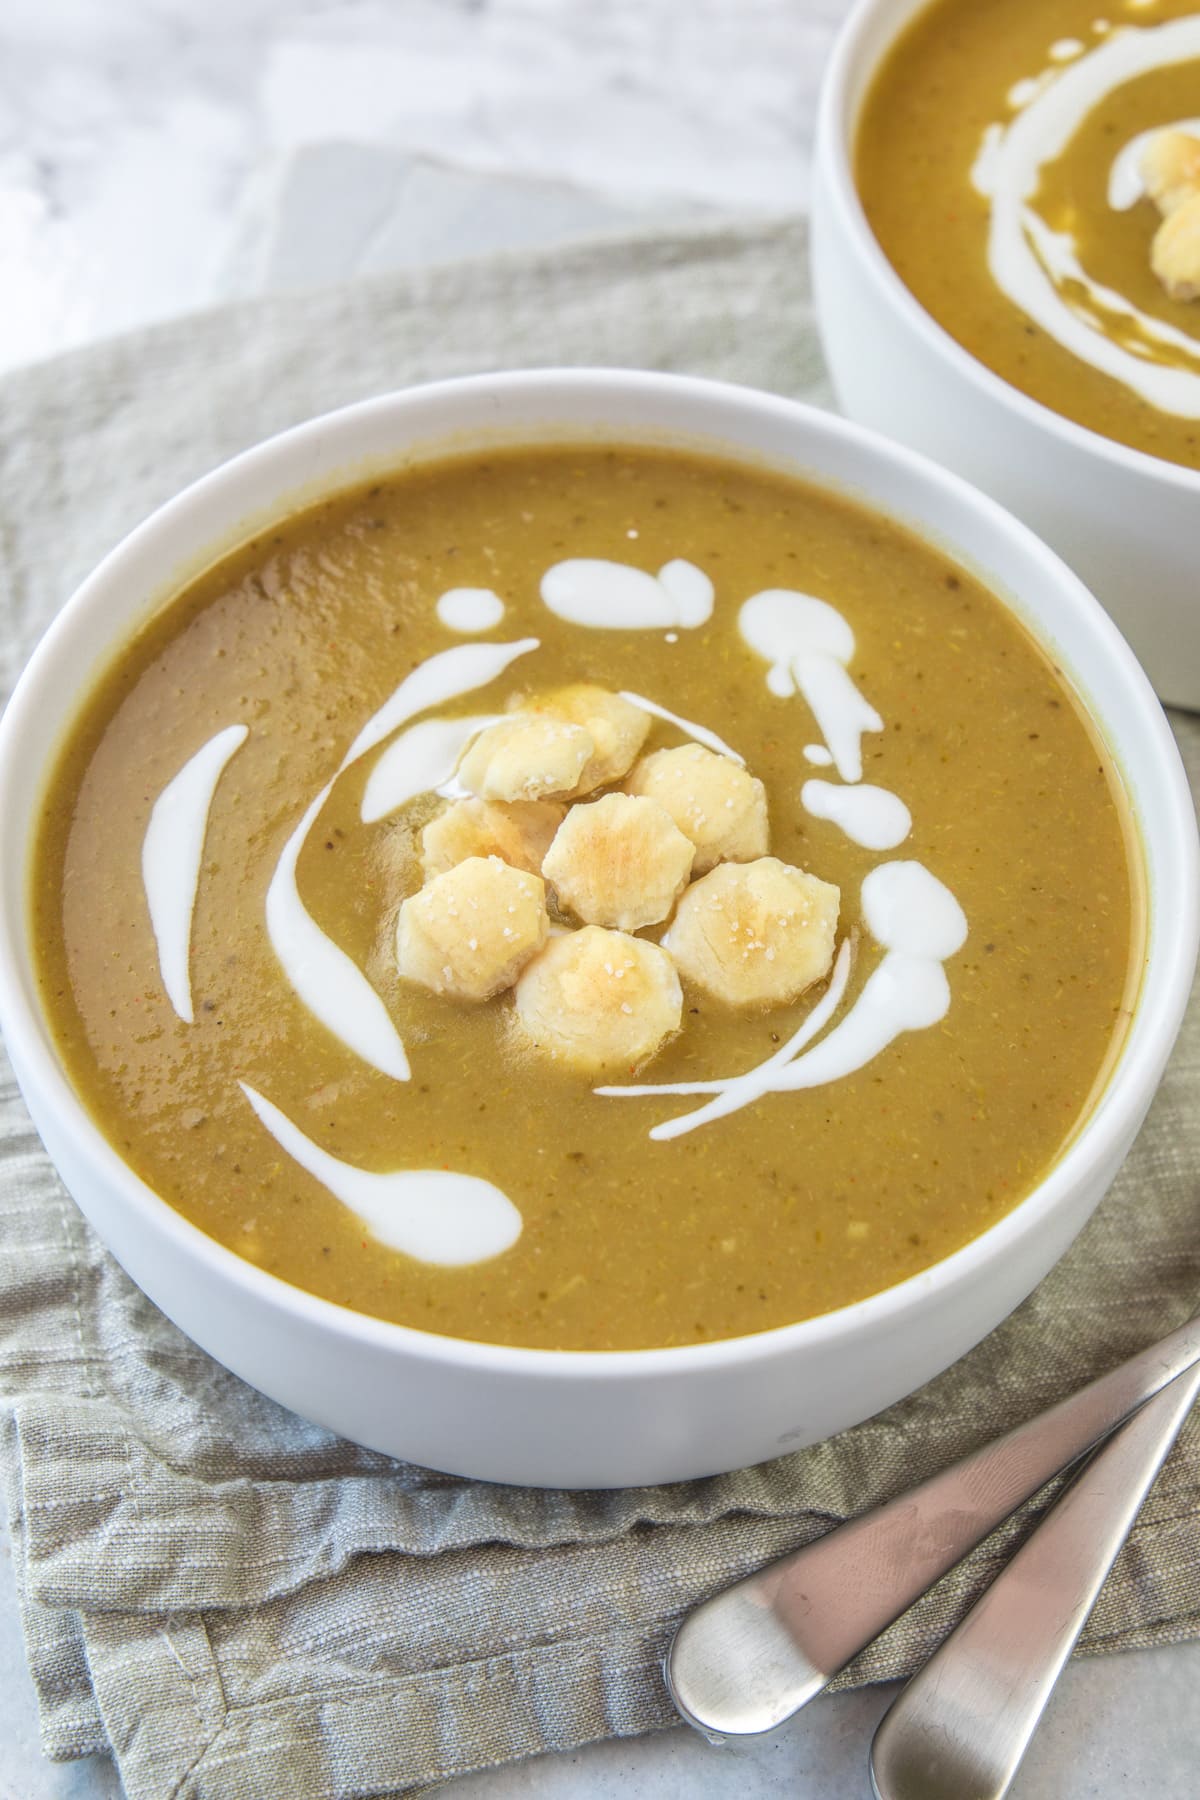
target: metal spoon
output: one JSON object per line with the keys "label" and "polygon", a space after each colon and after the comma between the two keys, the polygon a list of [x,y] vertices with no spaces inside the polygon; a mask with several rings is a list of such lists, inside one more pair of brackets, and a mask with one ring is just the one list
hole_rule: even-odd
{"label": "metal spoon", "polygon": [[1097,1452],[981,1598],[898,1697],[878,1727],[871,1750],[871,1773],[877,1800],[1000,1800],[1007,1794],[1052,1691],[1139,1510],[1200,1391],[1200,1367],[1174,1380]]}
{"label": "metal spoon", "polygon": [[1200,1316],[1034,1419],[889,1502],[837,1528],[697,1607],[681,1624],[667,1657],[666,1676],[672,1698],[684,1718],[713,1740],[772,1731],[814,1697],[846,1664],[1047,1480],[1094,1447],[1163,1387],[1200,1361]]}

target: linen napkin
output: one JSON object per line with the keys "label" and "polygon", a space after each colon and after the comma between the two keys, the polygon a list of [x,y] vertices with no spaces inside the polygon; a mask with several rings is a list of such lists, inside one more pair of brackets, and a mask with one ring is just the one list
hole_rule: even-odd
{"label": "linen napkin", "polygon": [[[674,1723],[659,1664],[678,1616],[703,1596],[1027,1417],[1184,1319],[1200,1297],[1200,1010],[1194,1002],[1171,1068],[1134,1153],[1082,1238],[1032,1298],[983,1345],[923,1391],[838,1439],[748,1471],[665,1488],[592,1494],[516,1490],[445,1477],[359,1449],[285,1412],[226,1373],[171,1326],[122,1274],[68,1199],[32,1130],[6,1064],[0,1072],[0,1466],[45,1748],[56,1759],[110,1752],[132,1800],[231,1800],[276,1793],[317,1800],[415,1792],[472,1768]],[[407,382],[498,367],[588,362],[689,370],[829,402],[810,312],[804,227],[794,221],[588,242],[562,253],[499,257],[317,294],[244,303],[71,354],[0,382],[0,675],[6,693],[34,642],[79,577],[151,508],[229,454],[303,417]],[[1092,1652],[1200,1634],[1200,1425],[1191,1423],[1152,1495],[1083,1637]],[[1045,1494],[858,1660],[844,1684],[909,1673],[994,1570]],[[1200,779],[1200,719],[1174,720],[1195,788]]]}

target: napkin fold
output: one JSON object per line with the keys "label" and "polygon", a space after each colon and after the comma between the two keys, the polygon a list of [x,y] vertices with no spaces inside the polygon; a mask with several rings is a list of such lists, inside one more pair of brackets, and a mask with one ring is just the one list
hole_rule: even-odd
{"label": "napkin fold", "polygon": [[[1183,1320],[1200,1297],[1200,1008],[1194,998],[1179,1046],[1137,1148],[1077,1245],[1023,1307],[972,1354],[915,1396],[833,1441],[747,1471],[669,1487],[601,1493],[521,1491],[447,1477],[362,1450],[282,1410],[212,1362],[133,1288],[68,1199],[31,1127],[6,1062],[0,1065],[0,1472],[46,1753],[64,1759],[102,1750],[114,1756],[130,1800],[226,1800],[273,1792],[318,1800],[416,1792],[472,1768],[674,1723],[659,1664],[679,1614],[708,1593],[988,1440]],[[579,363],[689,370],[829,403],[808,298],[805,228],[796,220],[599,240],[552,254],[504,256],[316,294],[256,301],[153,328],[7,377],[0,385],[0,676],[6,693],[35,640],[80,577],[153,507],[232,452],[311,414],[409,382],[494,368]],[[1200,1634],[1200,1427],[1191,1422],[1154,1490],[1083,1637],[1092,1652]],[[992,1574],[1051,1488],[855,1662],[843,1685],[909,1673]],[[1200,782],[1200,719],[1173,719],[1194,786]]]}

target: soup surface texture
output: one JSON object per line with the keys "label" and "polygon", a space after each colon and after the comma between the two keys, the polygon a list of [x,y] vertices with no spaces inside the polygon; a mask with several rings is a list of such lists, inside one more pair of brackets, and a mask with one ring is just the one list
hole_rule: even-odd
{"label": "soup surface texture", "polygon": [[[1200,11],[1193,0],[1127,0],[1110,8],[1072,0],[936,0],[908,27],[886,59],[864,106],[857,142],[857,183],[873,232],[904,283],[932,316],[971,353],[1020,390],[1098,433],[1190,468],[1200,468],[1200,298],[1172,298],[1152,266],[1152,250],[1165,220],[1145,189],[1142,159],[1152,136],[1169,128],[1200,135]],[[1192,207],[1194,250],[1200,256],[1199,186]]]}
{"label": "soup surface texture", "polygon": [[[453,1336],[540,1347],[607,1349],[689,1344],[784,1325],[864,1297],[920,1270],[983,1231],[1031,1189],[1077,1126],[1118,1045],[1142,961],[1120,785],[1065,685],[1021,626],[968,572],[890,522],[771,471],[655,447],[526,448],[408,468],[291,517],[219,561],[168,603],[98,682],[71,731],[46,797],[31,898],[44,1001],[71,1078],[108,1137],[148,1184],[210,1235],[287,1281],[367,1313]],[[523,699],[585,681],[651,709],[643,754],[702,740],[764,783],[771,855],[841,889],[834,976],[784,1005],[730,1006],[683,978],[682,1026],[647,1063],[601,1078],[551,1057],[516,1031],[512,992],[475,1003],[400,978],[394,949],[400,905],[421,886],[420,836],[470,734]],[[602,1093],[605,1086],[710,1085],[698,1092]]]}

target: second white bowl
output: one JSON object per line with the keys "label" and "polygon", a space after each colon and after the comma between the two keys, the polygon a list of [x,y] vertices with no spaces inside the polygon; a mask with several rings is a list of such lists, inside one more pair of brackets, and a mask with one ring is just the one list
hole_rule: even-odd
{"label": "second white bowl", "polygon": [[871,231],[853,181],[853,153],[861,108],[872,82],[898,36],[928,0],[861,0],[842,30],[826,72],[818,113],[813,200],[813,269],[819,328],[840,404],[848,415],[924,452],[967,477],[1023,519],[1079,573],[1121,627],[1165,702],[1200,709],[1200,596],[1195,549],[1200,516],[1200,474],[1109,440],[1031,400],[970,355],[923,309],[897,275]]}

